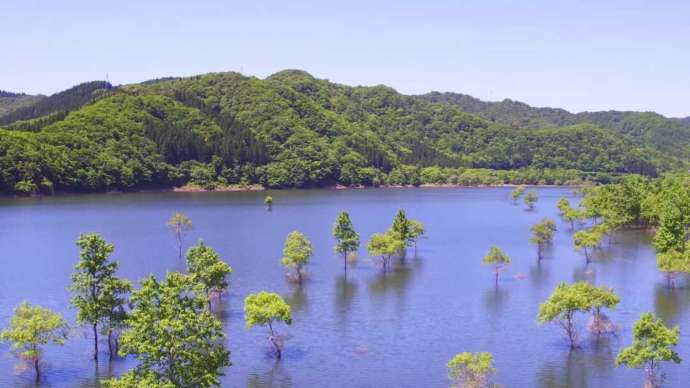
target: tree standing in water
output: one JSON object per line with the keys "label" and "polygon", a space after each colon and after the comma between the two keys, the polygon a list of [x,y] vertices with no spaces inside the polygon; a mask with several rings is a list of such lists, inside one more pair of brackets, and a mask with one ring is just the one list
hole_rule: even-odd
{"label": "tree standing in water", "polygon": [[414,220],[409,220],[410,228],[410,235],[414,248],[416,256],[417,248],[417,243],[419,239],[425,234],[425,228],[424,224],[420,221]]}
{"label": "tree standing in water", "polygon": [[288,325],[292,324],[291,308],[280,295],[264,291],[255,294],[251,294],[246,297],[244,307],[246,326],[248,330],[257,325],[262,326],[268,326],[270,332],[269,339],[273,346],[276,353],[277,358],[280,359],[282,355],[283,342],[274,330],[273,325],[278,322],[282,322]]}
{"label": "tree standing in water", "polygon": [[296,279],[298,284],[303,284],[303,269],[305,265],[307,265],[312,255],[313,250],[312,245],[305,235],[298,231],[294,231],[289,233],[285,242],[281,262],[285,266],[295,269],[296,273]]}
{"label": "tree standing in water", "polygon": [[382,234],[380,233],[376,233],[371,236],[367,245],[368,252],[372,256],[380,256],[384,273],[388,271],[390,264],[390,260],[393,255],[404,249],[404,243],[395,236],[393,236],[389,233]]}
{"label": "tree standing in water", "polygon": [[21,357],[33,364],[35,372],[36,381],[39,381],[40,375],[40,370],[39,366],[43,350],[43,346],[51,343],[57,345],[63,345],[67,339],[68,333],[68,325],[62,316],[46,308],[32,305],[26,302],[24,302],[15,309],[15,313],[10,322],[10,327],[4,330],[0,335],[0,339],[11,343],[13,350],[18,351]]}
{"label": "tree standing in water", "polygon": [[477,388],[486,388],[490,387],[490,376],[497,372],[493,365],[493,358],[491,354],[487,352],[474,353],[464,352],[456,355],[447,363],[448,373],[448,377],[454,382],[454,386],[460,387]]}
{"label": "tree standing in water", "polygon": [[119,311],[123,311],[127,295],[131,290],[131,285],[128,281],[117,278],[115,274],[118,267],[118,262],[108,260],[114,249],[113,245],[105,242],[98,234],[93,233],[89,234],[82,234],[77,241],[77,245],[81,248],[80,258],[75,268],[70,288],[74,295],[71,301],[72,305],[78,309],[77,322],[81,324],[88,324],[92,327],[94,343],[94,359],[98,359],[98,327],[101,323],[108,334],[109,348],[112,358],[112,338],[113,330],[119,320]]}
{"label": "tree standing in water", "polygon": [[538,201],[538,197],[536,192],[534,191],[530,191],[525,194],[525,195],[523,200],[529,211],[530,210],[531,211],[535,209],[536,202]]}
{"label": "tree standing in water", "polygon": [[335,251],[343,255],[345,273],[347,271],[348,259],[348,255],[356,252],[360,244],[360,240],[359,236],[355,230],[348,213],[346,212],[341,212],[337,218],[333,230],[333,234],[336,240],[336,244]]}
{"label": "tree standing in water", "polygon": [[646,383],[645,387],[656,388],[660,387],[664,376],[660,374],[659,370],[661,362],[673,362],[677,364],[681,362],[679,355],[674,349],[679,340],[679,330],[678,326],[671,328],[666,327],[662,320],[656,317],[651,313],[644,313],[635,324],[633,330],[633,342],[631,346],[624,349],[618,354],[616,361],[617,366],[625,366],[633,368],[644,368],[646,375]]}
{"label": "tree standing in water", "polygon": [[543,218],[540,222],[536,224],[531,228],[532,236],[530,242],[537,245],[538,260],[541,260],[542,258],[543,247],[547,245],[552,243],[553,239],[554,232],[556,231],[556,226],[554,221],[548,218]]}
{"label": "tree standing in water", "polygon": [[268,211],[271,211],[272,209],[273,200],[272,196],[268,195],[267,195],[264,200],[264,204],[265,204]]}
{"label": "tree standing in water", "polygon": [[188,272],[198,284],[200,289],[208,298],[208,307],[211,308],[211,299],[212,294],[220,295],[229,288],[227,278],[232,272],[232,268],[220,258],[219,254],[212,248],[206,245],[202,242],[200,242],[188,250],[186,258]]}
{"label": "tree standing in water", "polygon": [[168,227],[172,230],[174,234],[178,244],[178,257],[181,261],[182,257],[182,251],[183,237],[184,233],[192,229],[193,225],[191,220],[184,214],[180,212],[175,212],[167,222]]}
{"label": "tree standing in water", "polygon": [[575,326],[574,317],[577,312],[585,312],[591,310],[593,303],[593,286],[585,282],[578,282],[570,284],[561,281],[556,288],[546,301],[539,306],[538,318],[538,322],[542,324],[550,322],[555,322],[564,329],[568,337],[571,349],[576,348],[578,344],[577,330]]}
{"label": "tree standing in water", "polygon": [[515,188],[511,193],[511,199],[514,204],[518,204],[517,203],[520,197],[525,192],[526,188],[524,185],[519,185],[515,187]]}
{"label": "tree standing in water", "polygon": [[573,236],[574,245],[576,250],[580,251],[581,250],[583,251],[586,259],[586,263],[590,263],[591,259],[592,250],[600,245],[603,235],[596,230],[583,230],[576,232]]}
{"label": "tree standing in water", "polygon": [[508,265],[511,263],[511,260],[507,254],[497,246],[492,246],[489,251],[483,259],[482,264],[489,265],[493,265],[493,270],[495,274],[495,279],[497,285],[498,283],[499,273]]}

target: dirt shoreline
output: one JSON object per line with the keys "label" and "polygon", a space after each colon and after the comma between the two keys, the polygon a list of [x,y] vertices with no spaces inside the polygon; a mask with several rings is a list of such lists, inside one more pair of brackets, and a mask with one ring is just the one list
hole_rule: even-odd
{"label": "dirt shoreline", "polygon": [[[150,193],[163,192],[186,193],[223,192],[260,192],[270,190],[278,191],[289,190],[296,190],[293,188],[270,189],[262,185],[250,185],[246,186],[230,186],[211,189],[207,189],[195,186],[188,186],[164,188],[145,189],[128,191],[115,190],[100,192],[57,192],[52,194],[38,193],[27,195],[0,194],[0,198],[19,198],[48,197],[70,195],[116,194],[133,193]],[[488,185],[480,184],[474,185],[452,184],[423,184],[421,185],[408,185],[350,186],[337,185],[309,188],[304,190],[351,190],[374,189],[406,189],[415,188],[419,189],[436,188],[452,189],[471,188],[513,188],[519,186],[523,186],[527,188],[578,188],[582,185],[548,185],[512,184],[496,184]]]}

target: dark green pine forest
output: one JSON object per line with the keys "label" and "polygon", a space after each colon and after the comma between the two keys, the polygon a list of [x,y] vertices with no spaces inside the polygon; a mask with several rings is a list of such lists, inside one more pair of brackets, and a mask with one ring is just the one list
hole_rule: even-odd
{"label": "dark green pine forest", "polygon": [[536,108],[509,100],[487,103],[465,95],[436,92],[421,96],[404,95],[387,86],[353,87],[314,78],[304,71],[286,70],[262,79],[234,73],[214,73],[186,78],[167,78],[116,87],[101,81],[85,83],[51,96],[33,96],[0,91],[0,192],[26,194],[72,191],[83,192],[164,188],[188,185],[210,189],[236,185],[258,184],[273,188],[318,187],[340,185],[498,184],[505,183],[563,184],[586,180],[608,182],[627,174],[657,176],[667,171],[686,169],[690,148],[690,119],[672,119],[653,113],[615,111],[573,114],[560,109]]}

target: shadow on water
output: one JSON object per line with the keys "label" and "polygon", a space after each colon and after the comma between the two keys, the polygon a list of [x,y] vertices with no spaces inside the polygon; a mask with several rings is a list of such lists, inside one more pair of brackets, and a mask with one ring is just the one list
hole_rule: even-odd
{"label": "shadow on water", "polygon": [[338,314],[343,318],[347,317],[355,295],[356,295],[358,286],[356,282],[344,275],[340,275],[335,278],[335,307]]}
{"label": "shadow on water", "polygon": [[276,361],[268,371],[254,371],[249,374],[246,387],[249,388],[269,388],[273,387],[288,388],[292,388],[293,384],[291,376],[285,369],[281,361]]}
{"label": "shadow on water", "polygon": [[548,283],[550,276],[550,269],[554,256],[553,247],[550,245],[543,249],[541,261],[537,258],[535,253],[534,261],[531,265],[529,271],[529,280],[532,285],[536,287],[540,287]]}
{"label": "shadow on water", "polygon": [[[510,295],[505,285],[492,283],[490,287],[484,290],[483,298],[485,310],[490,316],[492,318],[496,318],[501,315],[509,299]],[[495,322],[495,319],[491,320]]]}
{"label": "shadow on water", "polygon": [[690,288],[686,282],[679,282],[672,289],[665,281],[661,284],[656,284],[654,291],[654,310],[656,314],[669,324],[675,324],[680,318],[683,312],[687,309],[690,304]]}
{"label": "shadow on water", "polygon": [[294,312],[300,313],[308,311],[308,298],[305,285],[295,285],[291,294],[284,299],[291,307]]}
{"label": "shadow on water", "polygon": [[566,351],[562,360],[553,360],[546,363],[537,370],[537,383],[539,388],[554,388],[587,387],[592,385],[590,379],[613,376],[615,369],[615,358],[620,345],[619,337],[603,335],[598,336],[587,333],[580,333],[583,335],[582,348]]}
{"label": "shadow on water", "polygon": [[586,281],[591,283],[595,283],[596,277],[596,272],[594,267],[594,263],[585,263],[583,266],[577,267],[573,269],[573,281],[575,282],[582,281]]}

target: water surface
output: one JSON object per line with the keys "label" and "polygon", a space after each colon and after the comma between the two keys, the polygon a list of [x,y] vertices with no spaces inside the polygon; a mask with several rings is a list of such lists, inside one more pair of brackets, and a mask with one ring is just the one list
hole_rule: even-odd
{"label": "water surface", "polygon": [[[267,212],[262,204],[265,193],[139,193],[0,199],[0,241],[3,269],[0,273],[0,325],[6,326],[16,305],[25,300],[62,312],[72,324],[76,313],[69,306],[68,280],[79,255],[74,241],[81,232],[98,232],[117,246],[113,258],[121,262],[120,274],[134,281],[151,274],[161,278],[168,271],[184,270],[184,263],[178,260],[174,237],[164,224],[174,210],[184,212],[194,221],[194,228],[185,238],[186,247],[200,239],[218,250],[233,269],[229,295],[213,307],[225,326],[233,365],[224,372],[223,387],[448,387],[445,364],[456,353],[464,351],[490,351],[498,369],[495,381],[509,387],[621,387],[642,385],[643,372],[614,367],[617,351],[631,343],[631,325],[643,311],[651,311],[682,328],[679,352],[683,359],[690,358],[689,288],[669,290],[656,269],[649,233],[634,231],[617,233],[612,244],[604,246],[590,265],[572,248],[572,231],[561,221],[553,244],[541,262],[536,259],[536,248],[529,243],[529,227],[543,217],[557,218],[555,204],[559,197],[573,195],[568,188],[542,188],[536,211],[530,212],[510,202],[508,188],[476,189],[407,189],[332,191],[273,191],[273,212]],[[585,332],[586,316],[578,320],[583,347],[571,352],[559,327],[535,323],[538,306],[560,281],[578,280],[611,286],[623,298],[619,307],[608,315],[623,327],[619,336],[595,338]],[[406,209],[410,217],[425,222],[428,236],[402,261],[396,259],[393,273],[382,274],[361,248],[358,262],[344,277],[341,259],[334,254],[331,228],[338,212],[347,209],[365,245],[367,236],[388,229],[398,208]],[[75,328],[73,338],[63,348],[48,347],[41,387],[95,387],[98,378],[121,373],[134,365],[132,358],[109,361],[104,353],[98,366],[91,359],[92,345],[84,328]],[[245,330],[242,309],[245,295],[262,290],[278,292],[293,306],[293,325],[278,328],[289,336],[281,363],[273,360],[264,329]],[[287,282],[280,260],[284,237],[292,230],[302,230],[315,246],[310,280],[300,288]],[[0,346],[0,386],[35,386],[32,375],[5,345]],[[490,270],[479,263],[491,244],[501,246],[514,261],[496,287]],[[687,366],[664,365],[668,386],[682,386],[687,378]]]}

